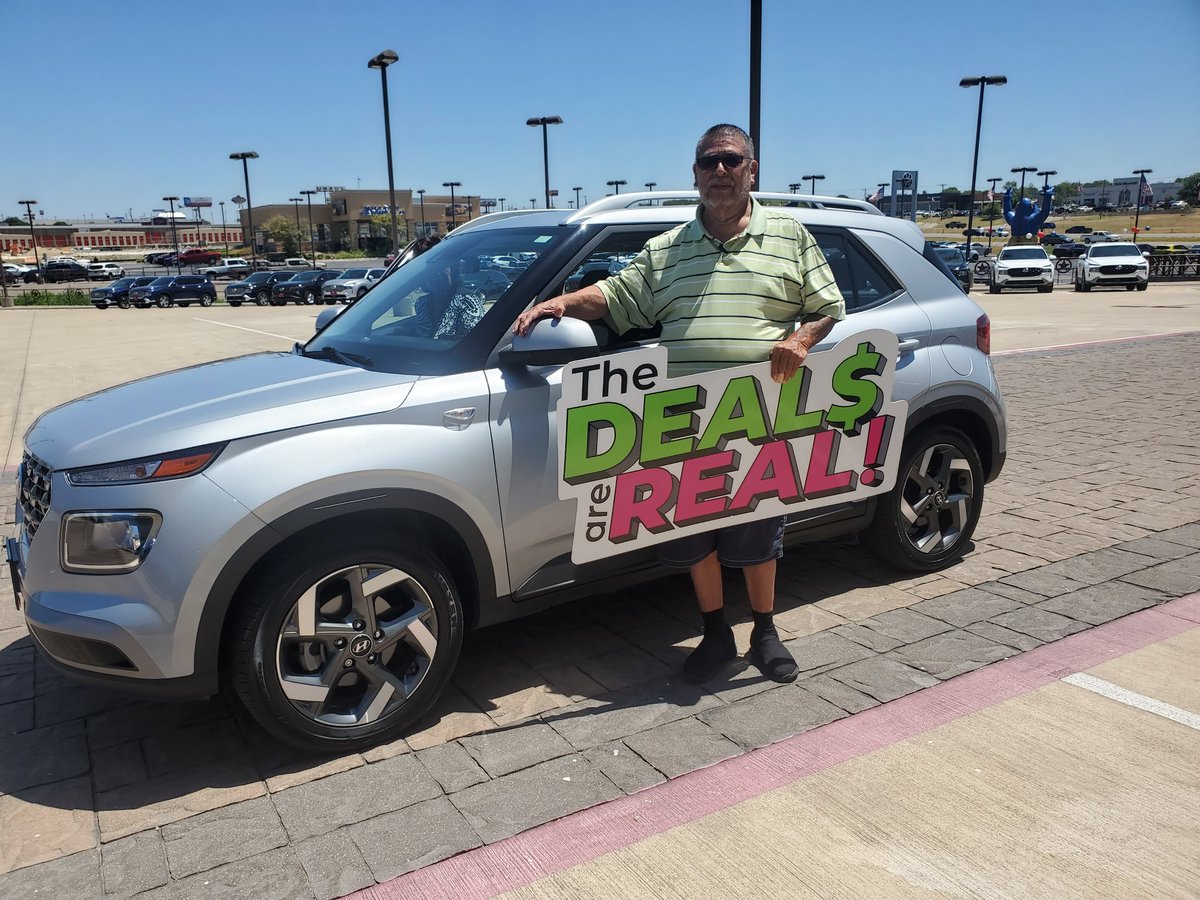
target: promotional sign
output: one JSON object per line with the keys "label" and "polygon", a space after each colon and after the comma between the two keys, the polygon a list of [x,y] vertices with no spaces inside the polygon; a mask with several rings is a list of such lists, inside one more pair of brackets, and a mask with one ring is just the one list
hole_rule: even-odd
{"label": "promotional sign", "polygon": [[[387,205],[372,205],[362,207],[361,215],[365,216],[384,215],[389,215],[392,208]],[[404,215],[403,211],[398,206],[396,210],[399,215]]]}
{"label": "promotional sign", "polygon": [[209,207],[213,206],[211,197],[183,197],[183,205],[186,207],[193,207],[197,208],[204,207]]}
{"label": "promotional sign", "polygon": [[895,485],[908,403],[891,399],[898,348],[895,334],[872,329],[846,338],[830,350],[811,353],[795,376],[783,385],[773,382],[768,362],[667,379],[667,349],[656,347],[568,364],[563,370],[561,398],[557,408],[560,498],[578,501],[571,560],[578,564],[736,523],[814,509],[886,493]]}

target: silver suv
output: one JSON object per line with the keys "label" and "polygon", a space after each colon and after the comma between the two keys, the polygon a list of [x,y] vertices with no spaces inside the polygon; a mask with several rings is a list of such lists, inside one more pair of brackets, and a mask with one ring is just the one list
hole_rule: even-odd
{"label": "silver suv", "polygon": [[[657,340],[654,330],[617,336],[601,324],[540,322],[526,339],[510,335],[515,317],[533,303],[562,291],[589,259],[635,253],[646,240],[694,216],[695,193],[616,195],[582,209],[496,213],[467,223],[429,252],[401,264],[354,305],[340,309],[307,344],[157,375],[69,403],[44,414],[27,432],[20,478],[16,536],[7,546],[31,635],[49,661],[82,680],[170,697],[208,696],[224,685],[267,730],[299,747],[338,752],[389,739],[429,708],[452,674],[465,632],[660,574],[650,549],[576,567],[571,560],[574,504],[559,499],[555,427],[562,366],[570,360],[629,351]],[[810,229],[831,263],[850,312],[821,347],[866,328],[887,328],[900,338],[894,395],[910,404],[897,489],[879,499],[810,511],[790,520],[790,539],[805,540],[857,532],[875,555],[906,570],[926,573],[950,565],[968,549],[987,483],[1000,473],[1006,450],[1005,411],[989,357],[990,323],[910,222],[882,216],[869,204],[843,199],[763,194],[760,201],[787,209]],[[500,256],[531,261],[499,294],[471,293],[472,277]],[[432,328],[421,299],[458,283],[457,314]]]}

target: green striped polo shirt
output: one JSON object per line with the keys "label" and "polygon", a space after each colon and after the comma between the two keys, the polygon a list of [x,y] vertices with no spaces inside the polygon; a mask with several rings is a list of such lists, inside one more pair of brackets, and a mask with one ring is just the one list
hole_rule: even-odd
{"label": "green striped polo shirt", "polygon": [[607,322],[619,333],[662,323],[661,344],[668,349],[670,377],[767,360],[774,345],[791,334],[804,315],[829,316],[838,320],[845,318],[844,302],[827,261],[812,235],[791,214],[766,208],[753,199],[751,215],[745,231],[722,244],[704,230],[699,206],[695,219],[647,242],[636,258],[618,274],[598,283],[608,306]]}

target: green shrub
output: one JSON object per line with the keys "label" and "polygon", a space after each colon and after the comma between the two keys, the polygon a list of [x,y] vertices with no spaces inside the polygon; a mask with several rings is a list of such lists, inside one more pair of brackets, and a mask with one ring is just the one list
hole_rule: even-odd
{"label": "green shrub", "polygon": [[62,291],[57,291],[37,289],[15,295],[14,302],[16,306],[69,306],[90,305],[90,296],[87,292],[77,289],[69,289]]}

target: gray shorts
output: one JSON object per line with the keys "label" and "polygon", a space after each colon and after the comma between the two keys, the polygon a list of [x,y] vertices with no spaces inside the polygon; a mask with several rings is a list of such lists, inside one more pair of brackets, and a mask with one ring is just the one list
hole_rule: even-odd
{"label": "gray shorts", "polygon": [[780,558],[783,552],[784,516],[737,524],[677,539],[660,545],[658,549],[659,560],[665,565],[674,568],[690,568],[716,550],[721,565],[733,568],[744,568]]}

